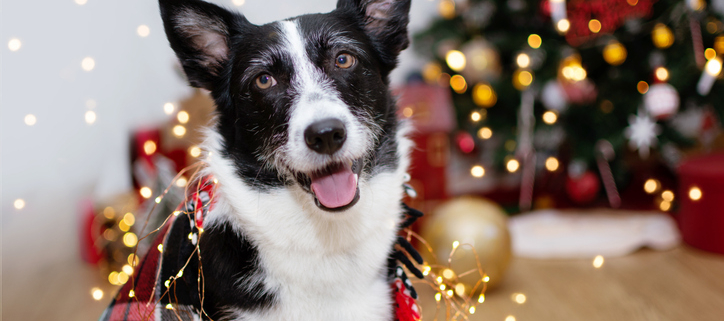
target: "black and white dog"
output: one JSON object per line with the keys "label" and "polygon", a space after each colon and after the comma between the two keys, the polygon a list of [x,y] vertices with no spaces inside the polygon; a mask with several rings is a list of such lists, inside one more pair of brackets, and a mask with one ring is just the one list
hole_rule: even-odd
{"label": "black and white dog", "polygon": [[259,26],[252,24],[243,16],[199,0],[159,0],[168,40],[181,62],[191,85],[209,90],[217,105],[217,116],[203,147],[208,156],[205,173],[219,180],[214,209],[204,218],[204,232],[200,238],[205,288],[204,309],[213,319],[252,320],[393,320],[393,298],[387,272],[402,217],[403,185],[411,142],[405,137],[406,127],[397,119],[388,79],[397,62],[398,53],[409,45],[407,29],[410,0],[340,0],[331,13],[305,15]]}

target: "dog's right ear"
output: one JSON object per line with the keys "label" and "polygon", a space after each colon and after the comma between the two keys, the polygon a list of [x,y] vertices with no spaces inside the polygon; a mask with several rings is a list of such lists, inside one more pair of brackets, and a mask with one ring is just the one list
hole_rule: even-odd
{"label": "dog's right ear", "polygon": [[159,0],[161,14],[164,24],[166,34],[172,48],[175,52],[181,63],[189,81],[192,86],[213,90],[215,81],[229,59],[229,45],[234,23],[247,22],[241,15],[237,15],[215,5],[200,0]]}

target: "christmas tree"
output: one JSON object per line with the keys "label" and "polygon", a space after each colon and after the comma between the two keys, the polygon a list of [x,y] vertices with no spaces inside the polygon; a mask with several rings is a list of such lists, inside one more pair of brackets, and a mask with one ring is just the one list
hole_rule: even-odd
{"label": "christmas tree", "polygon": [[[717,134],[719,120],[724,119],[724,74],[721,70],[724,51],[724,1],[686,0],[462,0],[441,0],[439,4],[440,18],[432,22],[429,28],[415,35],[416,50],[432,59],[421,71],[426,81],[451,87],[459,130],[475,141],[475,148],[460,148],[464,152],[478,150],[495,155],[489,165],[503,171],[515,172],[521,167],[524,186],[526,181],[526,166],[531,172],[555,171],[564,166],[575,171],[576,167],[597,168],[605,186],[607,179],[614,190],[631,182],[631,158],[656,161],[674,168],[682,154],[694,147],[710,148]],[[619,194],[612,195],[606,186],[612,206]]]}

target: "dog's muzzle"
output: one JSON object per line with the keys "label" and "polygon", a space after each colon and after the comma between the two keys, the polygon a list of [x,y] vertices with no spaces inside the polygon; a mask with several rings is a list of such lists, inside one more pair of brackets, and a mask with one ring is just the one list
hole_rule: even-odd
{"label": "dog's muzzle", "polygon": [[[316,205],[324,210],[333,211],[342,211],[354,205],[359,199],[359,175],[362,167],[361,160],[335,163],[308,174],[309,182],[308,189],[313,194]],[[344,123],[337,118],[328,118],[313,123],[304,131],[306,146],[318,154],[333,155],[343,147],[347,137]]]}

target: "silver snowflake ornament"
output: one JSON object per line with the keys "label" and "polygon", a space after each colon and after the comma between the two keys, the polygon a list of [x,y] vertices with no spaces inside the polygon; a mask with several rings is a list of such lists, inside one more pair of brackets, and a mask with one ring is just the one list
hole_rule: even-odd
{"label": "silver snowflake ornament", "polygon": [[649,156],[650,148],[657,145],[657,137],[661,132],[660,126],[648,115],[640,111],[638,114],[629,116],[629,125],[625,131],[625,135],[629,140],[629,146],[633,149],[637,149],[641,158],[646,158]]}

